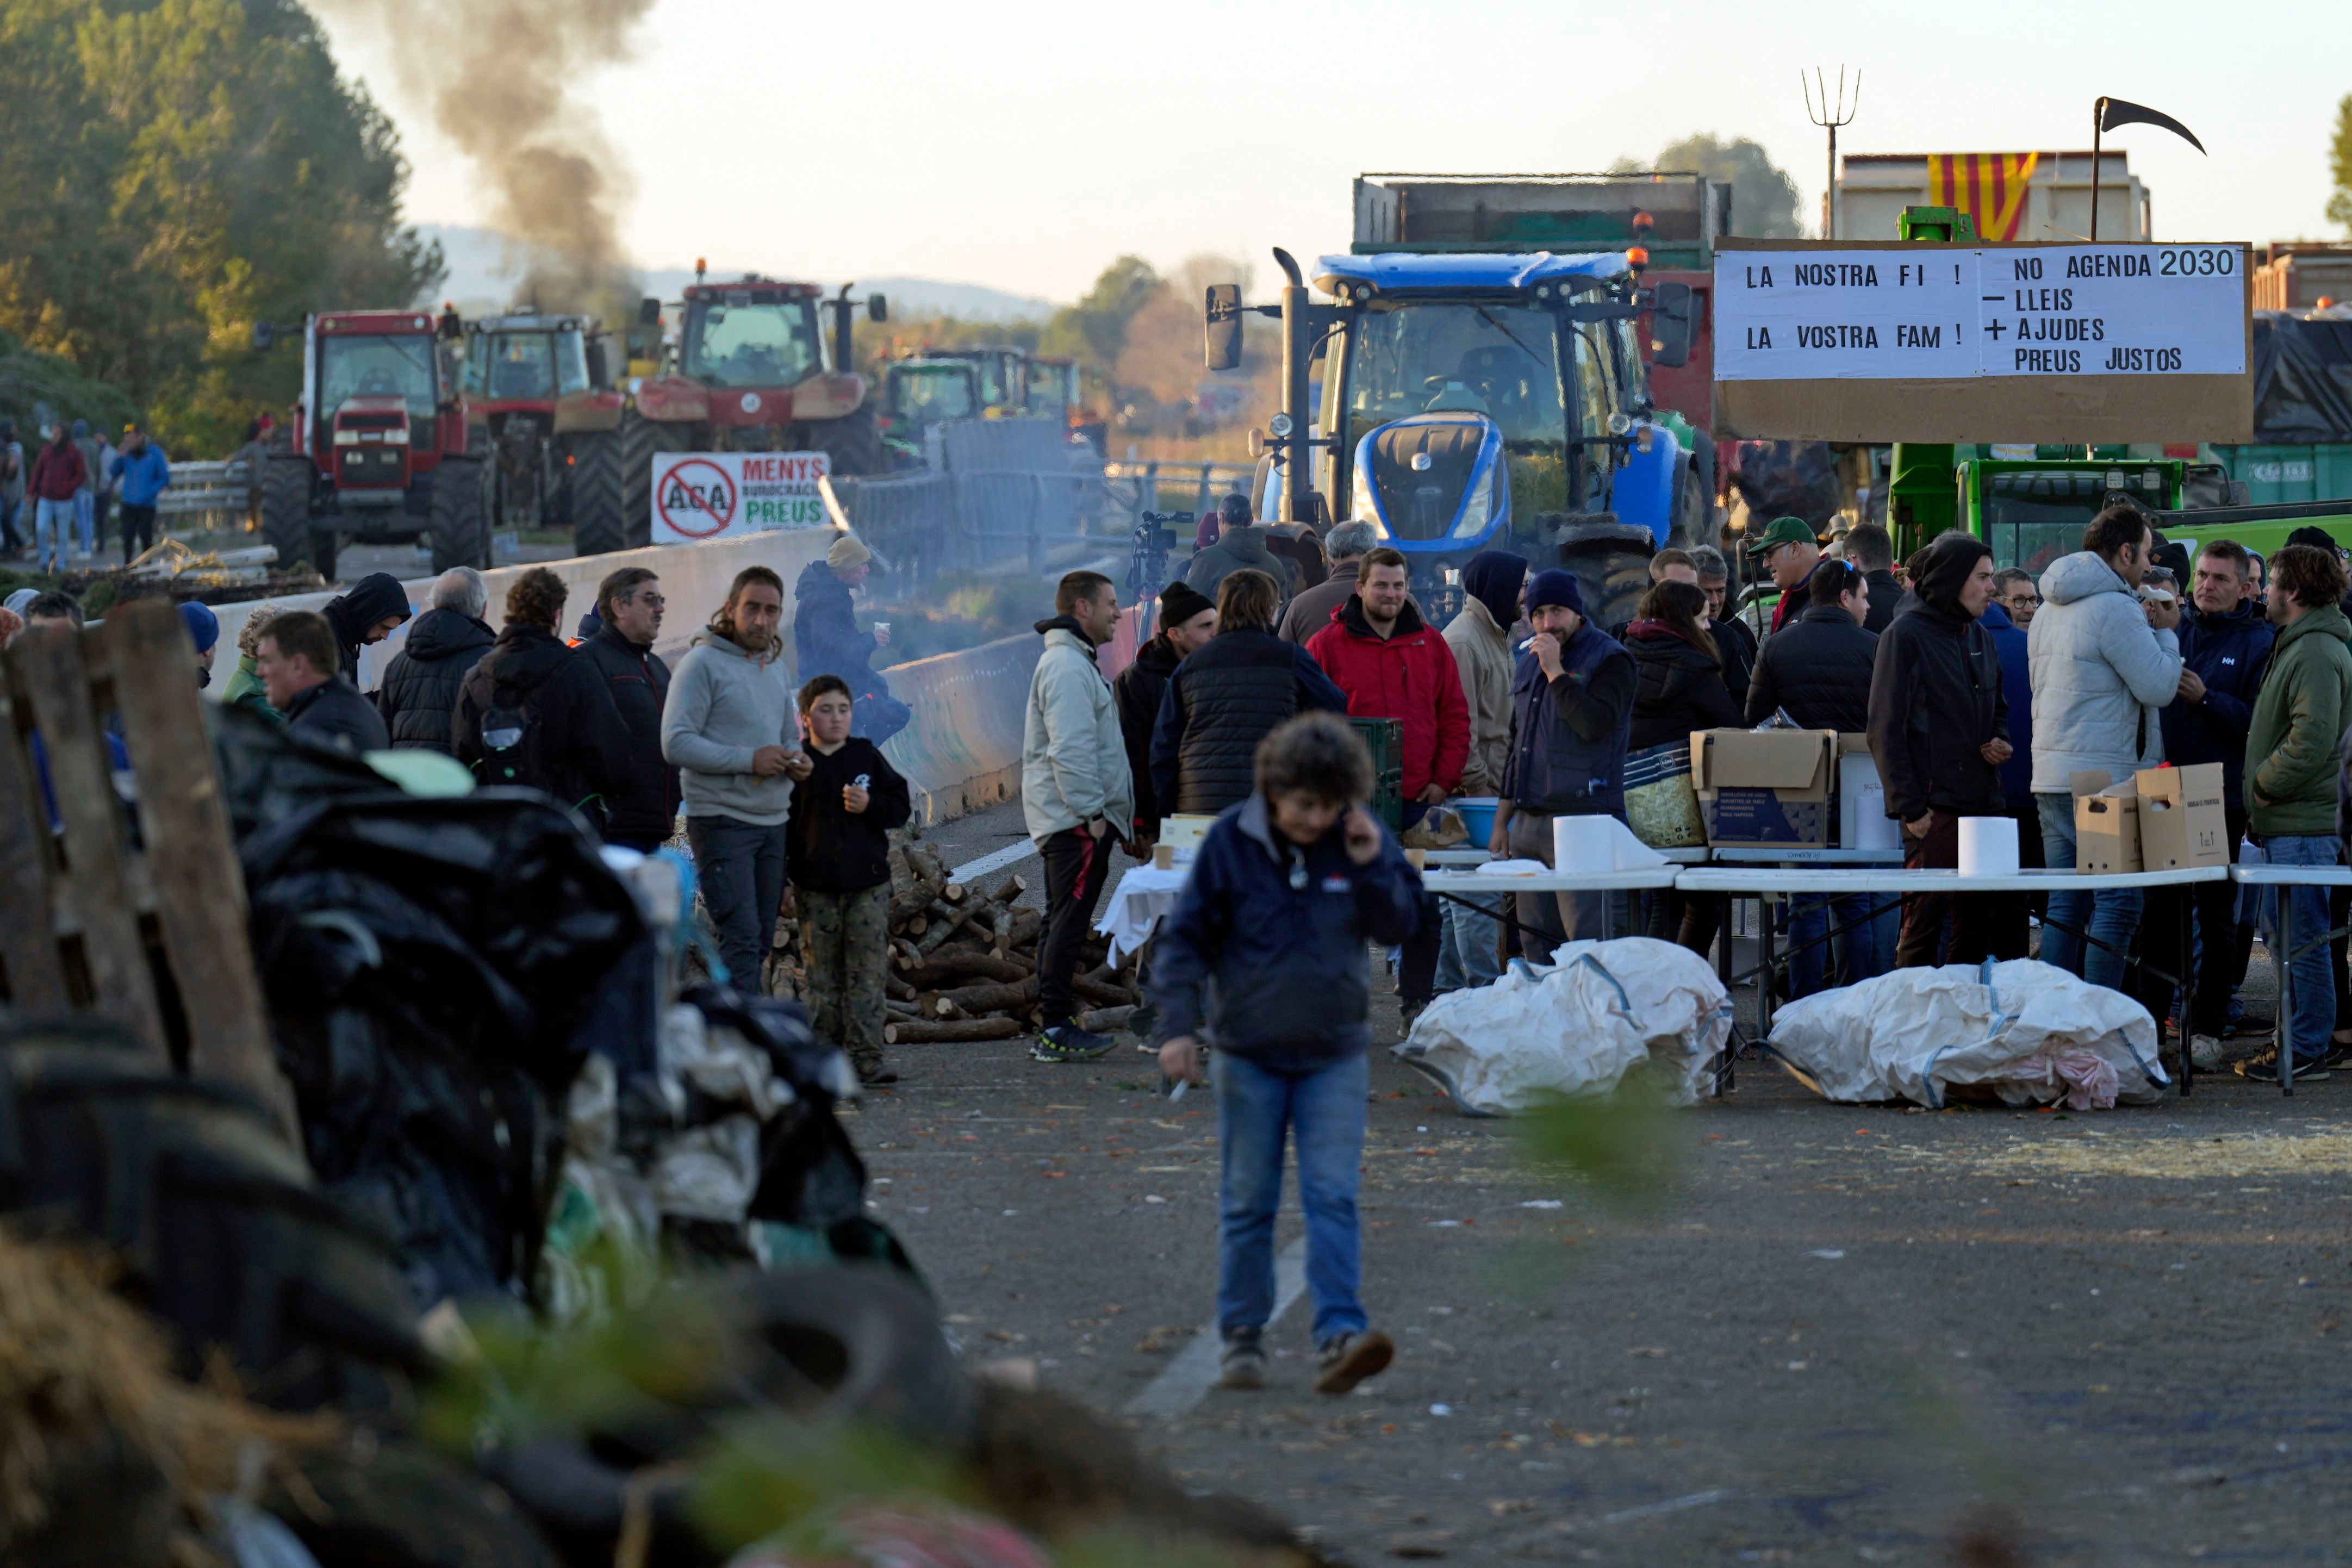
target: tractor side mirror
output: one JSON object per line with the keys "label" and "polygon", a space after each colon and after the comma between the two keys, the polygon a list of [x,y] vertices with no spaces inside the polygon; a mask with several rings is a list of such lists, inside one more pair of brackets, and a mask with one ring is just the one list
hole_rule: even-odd
{"label": "tractor side mirror", "polygon": [[1671,369],[1687,363],[1694,336],[1696,297],[1691,286],[1678,282],[1661,282],[1654,288],[1650,335],[1653,363]]}
{"label": "tractor side mirror", "polygon": [[887,299],[884,295],[877,293],[868,296],[866,302],[866,311],[869,321],[877,324],[887,323],[889,318]]}
{"label": "tractor side mirror", "polygon": [[638,310],[638,322],[645,326],[658,326],[661,315],[661,304],[657,299],[648,297],[641,299]]}
{"label": "tractor side mirror", "polygon": [[612,383],[610,372],[608,341],[602,337],[590,341],[586,347],[587,369],[591,388],[600,391],[610,389]]}
{"label": "tractor side mirror", "polygon": [[277,335],[277,329],[274,323],[264,321],[256,321],[252,328],[252,347],[257,352],[267,352],[274,346]]}
{"label": "tractor side mirror", "polygon": [[1211,371],[1221,371],[1237,368],[1242,363],[1243,312],[1240,286],[1236,284],[1214,284],[1207,286],[1205,307],[1205,366]]}

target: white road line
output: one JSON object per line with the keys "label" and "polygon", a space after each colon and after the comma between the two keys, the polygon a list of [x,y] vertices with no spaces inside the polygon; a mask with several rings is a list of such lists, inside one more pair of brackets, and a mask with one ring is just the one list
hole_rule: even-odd
{"label": "white road line", "polygon": [[[1223,1341],[1213,1320],[1127,1407],[1129,1414],[1169,1420],[1185,1414],[1202,1399],[1218,1376]],[[1276,1297],[1269,1329],[1305,1291],[1306,1238],[1301,1236],[1277,1257],[1276,1266]]]}
{"label": "white road line", "polygon": [[1024,838],[969,863],[950,869],[950,879],[960,882],[969,882],[976,879],[1035,856],[1038,852],[1034,840]]}

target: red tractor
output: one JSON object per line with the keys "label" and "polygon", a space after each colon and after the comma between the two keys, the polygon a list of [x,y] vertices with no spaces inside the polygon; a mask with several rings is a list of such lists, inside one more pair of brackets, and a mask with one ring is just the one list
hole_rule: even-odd
{"label": "red tractor", "polygon": [[625,396],[613,387],[606,362],[608,345],[593,317],[545,314],[524,309],[467,321],[461,384],[469,418],[487,430],[474,444],[493,457],[492,525],[501,528],[571,528],[579,554],[603,553],[625,547],[619,426]]}
{"label": "red tractor", "polygon": [[[856,307],[845,284],[838,297],[825,300],[818,285],[776,281],[751,274],[733,283],[704,283],[698,279],[677,307],[677,339],[659,373],[636,378],[620,425],[626,543],[643,546],[650,542],[652,460],[656,453],[824,450],[833,474],[866,476],[884,468],[877,418],[863,377],[852,372],[851,326]],[[640,308],[640,329],[657,332],[663,306],[650,298]],[[876,294],[864,302],[870,320],[887,321],[887,300]],[[833,315],[831,338],[820,326],[820,309]]]}
{"label": "red tractor", "polygon": [[[431,316],[424,311],[331,311],[305,319],[303,380],[291,432],[291,449],[269,453],[261,479],[263,532],[282,567],[305,559],[331,582],[341,542],[347,538],[372,543],[411,543],[429,534],[435,571],[460,564],[488,567],[491,467],[469,444],[467,412]],[[257,349],[270,348],[280,330],[260,322],[254,332]]]}

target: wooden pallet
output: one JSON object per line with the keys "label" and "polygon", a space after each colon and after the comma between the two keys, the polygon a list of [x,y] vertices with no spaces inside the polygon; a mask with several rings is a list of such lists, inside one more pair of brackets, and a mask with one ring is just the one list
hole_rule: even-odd
{"label": "wooden pallet", "polygon": [[[235,1082],[262,1096],[293,1132],[292,1096],[278,1068],[247,933],[246,897],[182,620],[167,600],[133,600],[79,634],[55,626],[25,630],[0,655],[0,997],[16,1016],[89,1013],[117,1023],[148,1050],[197,1076]],[[116,716],[136,791],[136,834],[119,792],[102,731]],[[53,787],[57,822],[44,800],[36,737]]]}

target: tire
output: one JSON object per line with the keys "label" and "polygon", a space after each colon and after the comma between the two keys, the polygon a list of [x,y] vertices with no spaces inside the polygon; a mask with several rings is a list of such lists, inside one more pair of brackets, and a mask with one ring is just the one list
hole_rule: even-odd
{"label": "tire", "polygon": [[1611,513],[1570,514],[1555,534],[1560,565],[1576,574],[1585,600],[1587,618],[1604,630],[1629,622],[1649,584],[1648,563],[1655,547],[1646,529],[1621,522]]}
{"label": "tire", "polygon": [[627,548],[622,432],[617,430],[591,432],[572,437],[570,469],[571,511],[575,550],[581,556],[605,553]]}
{"label": "tire", "polygon": [[625,413],[619,432],[623,469],[622,531],[628,548],[650,545],[652,506],[651,468],[655,455],[693,450],[697,426],[688,424],[648,419],[633,407]]}
{"label": "tire", "polygon": [[489,565],[488,474],[479,458],[443,457],[434,477],[431,520],[431,553],[434,571],[438,574],[462,564],[486,570]]}
{"label": "tire", "polygon": [[[261,514],[264,541],[278,551],[277,565],[283,571],[304,560],[315,563],[310,500],[314,483],[313,468],[308,457],[277,455],[265,461],[261,478]],[[331,575],[331,565],[321,574]]]}
{"label": "tire", "polygon": [[861,477],[883,471],[883,457],[876,402],[870,397],[856,410],[839,419],[812,422],[804,427],[809,449],[824,450],[828,456],[828,472],[844,477]]}

